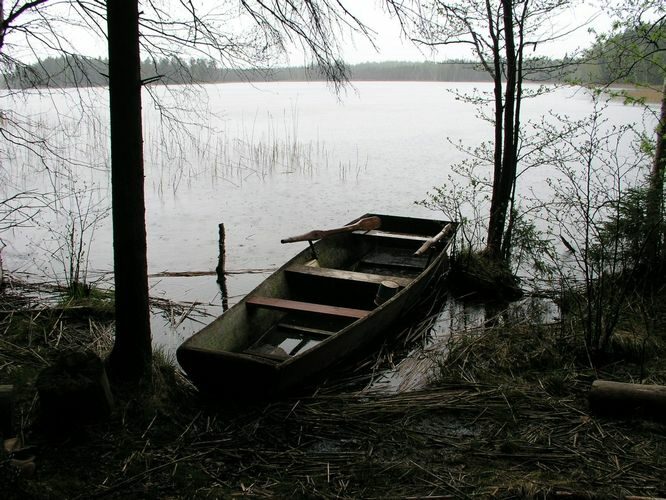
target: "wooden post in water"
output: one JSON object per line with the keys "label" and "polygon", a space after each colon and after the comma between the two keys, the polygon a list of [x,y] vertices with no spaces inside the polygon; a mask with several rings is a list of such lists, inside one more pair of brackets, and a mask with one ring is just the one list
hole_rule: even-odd
{"label": "wooden post in water", "polygon": [[220,287],[223,311],[228,310],[228,293],[226,279],[225,264],[226,256],[225,241],[226,240],[224,223],[220,223],[218,226],[218,247],[219,251],[218,260],[218,264],[216,269],[217,277],[217,282]]}

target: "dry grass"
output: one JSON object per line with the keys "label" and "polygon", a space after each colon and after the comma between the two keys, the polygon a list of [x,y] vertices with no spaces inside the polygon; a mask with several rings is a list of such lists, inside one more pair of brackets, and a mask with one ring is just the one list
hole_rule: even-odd
{"label": "dry grass", "polygon": [[619,86],[611,86],[607,91],[608,94],[612,96],[633,102],[637,101],[651,104],[660,103],[663,97],[662,89],[661,86],[657,87],[637,86],[631,86],[627,87],[618,85]]}
{"label": "dry grass", "polygon": [[[366,358],[341,381],[332,382],[311,396],[245,406],[224,400],[201,401],[192,386],[164,362],[157,363],[152,383],[133,394],[123,394],[111,419],[68,436],[46,437],[30,429],[29,408],[26,417],[26,435],[37,448],[37,474],[32,478],[6,477],[3,496],[46,498],[228,498],[234,496],[344,498],[466,498],[470,497],[539,498],[570,496],[577,498],[620,498],[627,495],[666,496],[665,425],[643,420],[611,420],[590,414],[585,397],[591,381],[599,375],[609,378],[631,377],[639,368],[614,360],[600,373],[590,365],[583,345],[573,330],[561,324],[542,325],[524,316],[521,320],[500,313],[482,326],[455,334],[429,388],[391,395],[363,391],[375,371],[391,356]],[[405,328],[385,354],[397,346],[423,341],[434,318],[426,309],[420,328]],[[656,341],[648,368],[652,381],[666,383],[662,343]],[[29,347],[14,347],[9,355],[1,344],[0,354],[39,365]],[[92,330],[86,342],[97,337]]]}

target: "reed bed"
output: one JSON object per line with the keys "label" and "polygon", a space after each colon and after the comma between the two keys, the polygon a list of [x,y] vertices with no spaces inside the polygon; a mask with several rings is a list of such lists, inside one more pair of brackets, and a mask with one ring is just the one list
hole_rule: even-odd
{"label": "reed bed", "polygon": [[42,295],[37,294],[37,285],[19,285],[13,280],[12,288],[4,290],[0,295],[0,360],[5,360],[5,364],[0,361],[0,383],[12,384],[12,379],[8,374],[15,368],[23,369],[27,367],[40,369],[46,366],[60,351],[68,349],[89,349],[101,356],[109,352],[113,339],[112,324],[107,320],[105,314],[103,320],[95,319],[75,308],[68,310],[64,307],[52,307],[48,304],[44,304]]}
{"label": "reed bed", "polygon": [[[340,382],[321,386],[310,396],[251,406],[193,402],[196,414],[181,415],[177,448],[162,456],[149,475],[117,475],[96,492],[102,496],[129,490],[147,492],[146,479],[155,474],[149,485],[179,484],[185,474],[190,496],[243,495],[265,497],[301,496],[356,498],[463,498],[472,497],[529,498],[569,497],[584,498],[619,498],[635,495],[654,497],[666,495],[666,462],[662,457],[665,447],[663,422],[603,419],[590,413],[586,401],[590,382],[600,374],[588,363],[581,339],[559,323],[541,324],[528,317],[499,313],[473,329],[454,332],[427,389],[388,395],[367,390],[369,357],[350,369]],[[418,327],[404,328],[382,352],[390,352],[402,343],[423,341],[433,321],[428,313]],[[624,378],[634,367],[611,363],[604,374]],[[652,374],[657,380],[664,376],[657,367]],[[375,368],[386,363],[377,355]]]}
{"label": "reed bed", "polygon": [[147,427],[133,447],[136,451],[106,469],[112,471],[94,491],[94,496],[153,495],[172,493],[195,497],[243,495],[273,497],[300,496],[359,498],[464,498],[468,497],[535,498],[574,495],[578,498],[616,498],[630,495],[659,496],[665,491],[662,426],[647,422],[626,422],[598,419],[588,413],[575,396],[557,397],[536,388],[461,384],[390,396],[347,394],[297,399],[251,408],[206,408],[179,420],[179,432],[160,445],[158,426]]}

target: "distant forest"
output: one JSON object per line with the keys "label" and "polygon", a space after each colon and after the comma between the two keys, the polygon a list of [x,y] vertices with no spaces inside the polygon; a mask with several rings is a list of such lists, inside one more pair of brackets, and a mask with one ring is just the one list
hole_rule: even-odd
{"label": "distant forest", "polygon": [[[156,60],[145,60],[142,64],[143,81],[167,84],[278,81],[317,81],[325,79],[316,69],[301,67],[265,69],[231,69],[218,66],[215,61],[204,59],[192,59],[186,60],[173,57]],[[103,59],[88,58],[77,56],[49,57],[29,66],[25,66],[4,74],[2,84],[3,88],[24,88],[101,86],[107,85],[107,61]],[[460,60],[442,62],[388,62],[356,64],[349,66],[349,76],[351,81],[448,81],[452,82],[475,81],[490,81],[488,74],[475,62]],[[573,61],[538,59],[535,66],[526,74],[528,81],[555,81],[574,80],[583,83],[606,83],[609,74],[603,57],[580,65]],[[660,72],[637,66],[634,74],[628,76],[627,81],[649,84],[660,84],[662,76]]]}
{"label": "distant forest", "polygon": [[[174,57],[156,60],[144,60],[141,70],[144,81],[168,84],[199,83],[214,83],[276,81],[316,81],[323,80],[324,76],[314,68],[298,67],[263,69],[231,69],[218,66],[213,60],[201,59],[184,60]],[[12,88],[95,86],[107,85],[107,60],[75,56],[65,57],[47,58],[32,65],[18,69],[4,76],[4,86]],[[465,61],[451,61],[443,63],[423,62],[389,62],[356,64],[348,67],[350,80],[391,81],[490,81],[489,76],[474,63]]]}

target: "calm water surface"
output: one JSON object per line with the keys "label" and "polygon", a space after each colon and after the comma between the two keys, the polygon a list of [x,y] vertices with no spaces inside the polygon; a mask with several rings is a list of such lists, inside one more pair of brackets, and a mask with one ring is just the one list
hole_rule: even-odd
{"label": "calm water surface", "polygon": [[[181,94],[179,88],[155,88],[165,101],[197,110],[178,114],[181,124],[170,121],[154,107],[148,96],[144,97],[148,255],[150,273],[214,270],[217,257],[217,224],[225,223],[228,270],[274,269],[301,248],[303,244],[281,245],[280,238],[313,229],[338,226],[368,212],[434,217],[439,216],[413,203],[424,198],[431,187],[445,183],[452,164],[463,157],[446,139],[473,145],[492,136],[490,125],[476,117],[473,107],[455,99],[449,83],[358,82],[339,97],[322,83],[227,84],[206,86],[195,93]],[[53,173],[66,167],[50,156],[42,164],[24,151],[8,150],[3,161],[10,166],[4,195],[18,189],[54,190],[86,189],[86,201],[101,210],[110,200],[108,181],[106,90],[95,89],[79,94],[31,95],[13,104],[47,128],[62,155],[79,160],[83,165],[70,167],[71,175]],[[1,235],[7,246],[3,252],[6,267],[11,269],[52,276],[60,271],[49,256],[57,244],[52,235],[62,223],[56,216],[44,216],[41,226],[21,228]],[[221,301],[214,275],[194,278],[150,278],[152,296],[211,304],[212,313],[218,313]],[[566,88],[524,103],[524,121],[536,119],[552,109],[578,119],[592,111],[592,101],[583,90]],[[89,250],[91,271],[105,273],[112,269],[112,248],[110,216],[97,225]],[[155,342],[171,348],[202,325],[190,319],[173,326],[160,313],[153,318]],[[267,273],[231,274],[228,285],[232,301],[252,289]],[[612,102],[606,112],[611,123],[640,122],[642,111]],[[522,184],[538,191],[547,172],[531,172]],[[79,103],[85,102],[87,118],[79,121]],[[471,90],[480,84],[456,84],[457,89]]]}

